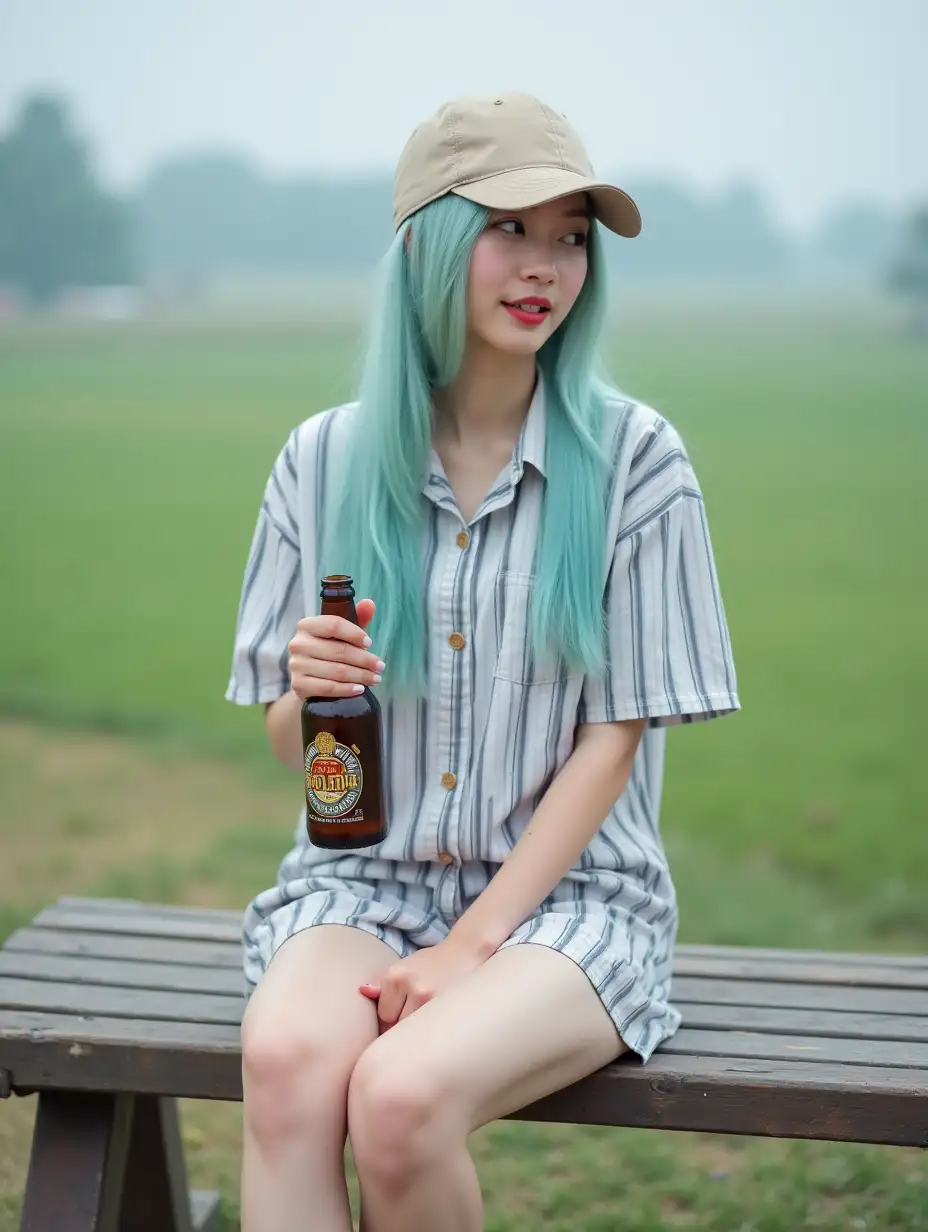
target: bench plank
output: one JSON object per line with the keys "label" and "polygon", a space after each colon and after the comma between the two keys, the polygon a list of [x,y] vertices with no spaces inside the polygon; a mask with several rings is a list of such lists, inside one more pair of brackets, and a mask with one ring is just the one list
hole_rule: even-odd
{"label": "bench plank", "polygon": [[244,1007],[244,995],[172,993],[149,989],[137,989],[19,979],[12,977],[0,977],[0,1004],[14,1010],[34,1010],[83,1016],[132,1017],[170,1022],[210,1023],[239,1025]]}
{"label": "bench plank", "polygon": [[[737,980],[687,976],[680,973],[682,962],[677,958],[672,994],[675,1001],[743,1005],[762,1005],[905,1014],[917,1013],[925,1004],[925,998],[915,989],[878,989],[859,985],[813,984],[765,981],[758,978]],[[126,958],[134,963],[170,964],[175,967],[223,968],[231,972],[229,979],[239,980],[242,966],[240,943],[204,942],[174,939],[170,940],[115,934],[24,928],[11,935],[0,954],[16,952],[108,959]],[[156,983],[149,984],[140,979],[139,986],[160,986]]]}
{"label": "bench plank", "polygon": [[[631,1056],[515,1115],[517,1119],[632,1126],[928,1146],[925,1102],[928,1097],[928,1075],[925,1070],[818,1062],[804,1059],[775,1061],[714,1056],[672,1055],[661,1049],[643,1067]],[[118,1019],[77,1020],[68,1016],[11,1012],[0,1038],[0,1061],[13,1071],[18,1091],[50,1088],[125,1091],[208,1099],[241,1100],[240,1036],[237,1027]]]}
{"label": "bench plank", "polygon": [[[0,976],[0,1003],[15,1010],[61,1013],[83,1016],[156,1020],[172,1024],[188,1023],[215,1024],[238,1027],[244,1009],[244,997],[202,993],[163,992],[158,990],[57,983]],[[829,1061],[866,1065],[923,1067],[928,1071],[928,1044],[887,1039],[840,1038],[830,1035],[804,1035],[798,1030],[790,1036],[761,1030],[702,1030],[685,1025],[661,1047],[669,1053],[698,1053],[703,1055],[759,1057],[769,1059],[785,1059],[801,1051]]]}
{"label": "bench plank", "polygon": [[898,1067],[924,1070],[924,1082],[928,1084],[928,1045],[920,1043],[907,1043],[793,1035],[779,1035],[765,1032],[697,1030],[684,1026],[672,1038],[661,1046],[668,1055],[683,1054],[732,1058],[741,1057],[771,1060],[786,1060],[797,1057],[861,1066]]}
{"label": "bench plank", "polygon": [[[863,956],[858,956],[858,963],[801,962],[801,954],[788,963],[765,963],[763,972],[745,962],[715,960],[709,957],[690,958],[683,946],[674,957],[674,973],[678,976],[695,975],[763,981],[768,978],[787,983],[834,984],[841,987],[879,988],[910,988],[928,992],[928,968],[863,962]],[[34,919],[32,928],[90,935],[110,934],[128,938],[152,938],[161,940],[217,942],[238,949],[243,940],[240,925],[217,919],[200,920],[196,917],[168,917],[140,912],[117,913],[115,909],[97,913],[55,912],[56,908],[49,908]],[[222,965],[232,965],[232,957],[226,952]]]}
{"label": "bench plank", "polygon": [[829,985],[823,986],[674,976],[672,984],[671,1000],[722,1005],[765,1006],[778,1006],[786,1008],[834,1010],[911,1015],[928,1015],[928,996],[916,990],[889,990]]}
{"label": "bench plank", "polygon": [[202,919],[195,915],[188,917],[168,917],[146,912],[97,913],[80,910],[59,911],[49,908],[39,913],[32,922],[33,927],[116,933],[129,935],[226,942],[241,944],[241,924],[223,920]]}
{"label": "bench plank", "polygon": [[[679,953],[691,958],[731,959],[739,962],[748,961],[753,968],[757,963],[798,961],[807,962],[843,963],[855,966],[870,962],[880,966],[887,965],[928,969],[928,955],[893,955],[815,950],[796,950],[701,944],[685,944],[677,947]],[[118,913],[125,910],[162,914],[168,917],[187,918],[206,918],[239,925],[243,912],[218,908],[202,908],[185,905],[150,904],[135,900],[109,899],[93,899],[65,896],[47,910],[52,913],[60,907],[85,909],[93,911]]]}
{"label": "bench plank", "polygon": [[[725,978],[753,979],[877,988],[906,988],[928,991],[928,968],[879,960],[877,956],[856,956],[856,962],[804,961],[801,953],[779,964],[765,963],[762,972],[750,963],[708,955],[692,956],[681,946],[675,957],[674,971],[680,975],[713,975]],[[106,910],[98,912],[51,907],[40,913],[33,922],[34,928],[180,940],[214,942],[241,945],[241,921],[222,918],[222,912],[201,919],[192,909],[172,915],[156,912]]]}
{"label": "bench plank", "polygon": [[[210,947],[198,943],[166,942],[161,944],[173,947],[159,963],[152,953],[147,961],[139,961],[134,949],[139,943],[131,938],[107,939],[106,953],[99,953],[92,947],[77,953],[57,947],[50,956],[46,947],[33,952],[29,937],[14,934],[15,945],[0,951],[0,973],[38,979],[104,983],[116,986],[219,991],[234,995],[242,992],[241,954],[237,951],[235,967],[221,966],[210,961]],[[675,1002],[711,1003],[842,1010],[861,1012],[912,1014],[922,1011],[928,1016],[928,998],[913,990],[884,990],[762,983],[758,981],[708,979],[700,977],[674,978],[673,995]],[[67,935],[34,930],[30,936],[39,940]],[[181,965],[170,959],[176,953],[185,953],[189,961]],[[131,961],[116,961],[117,956]]]}
{"label": "bench plank", "polygon": [[[731,999],[721,1004],[712,1004],[698,981],[690,980],[685,984],[696,988],[699,999],[692,1002],[675,993],[674,1002],[689,1027],[723,1030],[754,1030],[863,1039],[928,1042],[928,998],[921,998],[922,1014],[887,1013],[814,1007],[790,1007],[777,997],[771,997],[762,1007]],[[197,994],[218,994],[235,998],[237,1007],[242,1008],[242,977],[240,971],[202,967],[177,967],[170,964],[124,962],[72,957],[53,957],[0,951],[0,976],[32,980],[56,985],[87,984],[126,990],[154,990],[169,993],[183,992]],[[174,1019],[184,1016],[176,1012],[177,1001],[166,1002]],[[750,997],[751,983],[741,983],[742,996]],[[39,1005],[34,1002],[19,1008],[49,1008],[46,1001]],[[870,997],[881,996],[867,989]],[[228,1021],[224,1014],[218,1021]]]}
{"label": "bench plank", "polygon": [[[43,980],[66,979],[128,987],[222,991],[234,996],[243,993],[240,952],[236,947],[233,965],[215,963],[213,947],[194,942],[142,942],[132,938],[100,938],[101,947],[68,941],[72,934],[49,933],[42,930],[22,930],[10,939],[11,944],[0,952],[0,974],[17,975]],[[674,977],[672,992],[674,1003],[758,1006],[905,1015],[928,1014],[928,998],[916,990],[885,990],[857,987],[795,985],[747,980],[725,980],[696,977]],[[148,960],[140,960],[136,950],[143,946]],[[111,959],[124,956],[133,961],[122,963]],[[180,964],[176,956],[185,955],[188,961]],[[43,943],[53,939],[59,944],[49,947]],[[32,949],[33,942],[42,943],[38,952]],[[46,957],[50,949],[59,958]]]}
{"label": "bench plank", "polygon": [[928,967],[875,963],[866,956],[860,956],[857,963],[831,963],[824,960],[805,961],[798,955],[792,959],[761,963],[702,955],[695,957],[678,950],[674,960],[674,974],[679,975],[694,975],[764,981],[770,980],[786,982],[881,988],[909,988],[928,991]]}
{"label": "bench plank", "polygon": [[114,961],[106,958],[49,955],[0,951],[0,976],[18,977],[45,982],[101,985],[120,988],[215,993],[241,997],[244,990],[244,979],[240,962],[236,968],[218,968],[210,966],[179,966],[171,963]]}
{"label": "bench plank", "polygon": [[797,960],[815,962],[842,963],[854,966],[859,964],[862,959],[869,962],[922,969],[928,968],[928,955],[918,954],[896,954],[888,955],[881,952],[860,952],[830,951],[809,949],[795,950],[777,948],[696,944],[690,943],[677,948],[692,958],[706,957],[728,959],[758,963],[790,961]]}
{"label": "bench plank", "polygon": [[140,962],[157,962],[197,966],[242,969],[242,944],[199,942],[132,937],[115,934],[101,934],[73,931],[26,928],[13,933],[6,941],[1,952],[18,951],[33,953],[84,956],[102,958],[127,958]]}
{"label": "bench plank", "polygon": [[177,918],[209,919],[234,924],[240,924],[244,909],[214,908],[187,904],[147,903],[140,900],[102,898],[88,898],[77,896],[64,896],[45,909],[52,913],[59,909],[70,910],[74,909],[91,911],[97,913],[122,913],[126,911],[136,911],[147,915],[154,914]]}
{"label": "bench plank", "polygon": [[791,1034],[872,1041],[890,1041],[928,1043],[928,1015],[914,1016],[747,1006],[691,1004],[675,1001],[686,1027],[719,1031],[758,1032],[787,1035]]}

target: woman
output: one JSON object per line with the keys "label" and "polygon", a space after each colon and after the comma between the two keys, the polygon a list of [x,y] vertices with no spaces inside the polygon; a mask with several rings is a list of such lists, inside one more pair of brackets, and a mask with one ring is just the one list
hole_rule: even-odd
{"label": "woman", "polygon": [[[318,414],[295,429],[272,469],[247,566],[228,698],[240,704],[264,703],[270,747],[285,765],[303,771],[299,711],[306,696],[344,696],[374,684],[384,705],[386,841],[343,855],[309,845],[301,822],[275,887],[258,895],[245,914],[245,975],[253,991],[243,1021],[244,1117],[243,1228],[248,1232],[300,1227],[345,1232],[352,1226],[342,1163],[347,1131],[359,1171],[365,1232],[470,1232],[482,1226],[480,1188],[466,1144],[472,1130],[579,1079],[631,1049],[644,1062],[681,1021],[668,999],[678,913],[658,826],[665,726],[735,711],[739,702],[701,494],[678,432],[655,411],[612,390],[594,375],[595,346],[603,315],[603,265],[596,224],[631,238],[641,229],[637,207],[625,193],[594,178],[582,144],[564,117],[527,95],[454,100],[414,131],[396,168],[395,228],[358,403]],[[357,625],[319,616],[318,578],[347,571],[361,587]]]}

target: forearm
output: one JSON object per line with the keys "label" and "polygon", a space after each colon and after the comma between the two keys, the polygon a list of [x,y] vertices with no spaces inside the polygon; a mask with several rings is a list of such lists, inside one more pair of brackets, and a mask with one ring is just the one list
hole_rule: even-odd
{"label": "forearm", "polygon": [[265,720],[268,739],[272,751],[279,761],[289,769],[299,772],[303,772],[303,753],[300,717],[302,699],[291,691],[269,705],[266,710]]}
{"label": "forearm", "polygon": [[581,728],[574,751],[552,783],[529,824],[490,883],[452,929],[451,936],[489,957],[519,924],[529,917],[577,862],[627,784],[638,744],[645,725],[643,720]]}

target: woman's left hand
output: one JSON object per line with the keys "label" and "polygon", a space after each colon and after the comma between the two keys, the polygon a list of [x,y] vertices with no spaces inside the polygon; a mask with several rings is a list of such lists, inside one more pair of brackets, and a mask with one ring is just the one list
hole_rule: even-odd
{"label": "woman's left hand", "polygon": [[360,993],[378,1002],[377,1010],[382,1032],[411,1014],[438,994],[482,965],[486,959],[466,945],[447,939],[437,945],[423,949],[406,958],[399,960],[386,969],[378,983],[360,985]]}

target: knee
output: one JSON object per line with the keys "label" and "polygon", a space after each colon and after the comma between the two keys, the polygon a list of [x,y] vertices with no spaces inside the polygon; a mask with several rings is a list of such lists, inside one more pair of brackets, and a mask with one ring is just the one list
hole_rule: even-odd
{"label": "knee", "polygon": [[421,1172],[442,1149],[452,1128],[451,1101],[443,1083],[411,1059],[399,1059],[373,1045],[358,1061],[351,1076],[348,1094],[348,1126],[353,1155],[362,1181],[373,1181],[383,1188],[401,1187]]}
{"label": "knee", "polygon": [[245,1111],[250,1127],[258,1137],[272,1140],[291,1136],[337,1114],[344,1118],[350,1072],[356,1057],[335,1032],[314,1023],[283,1023],[247,1013],[242,1025],[242,1070]]}

